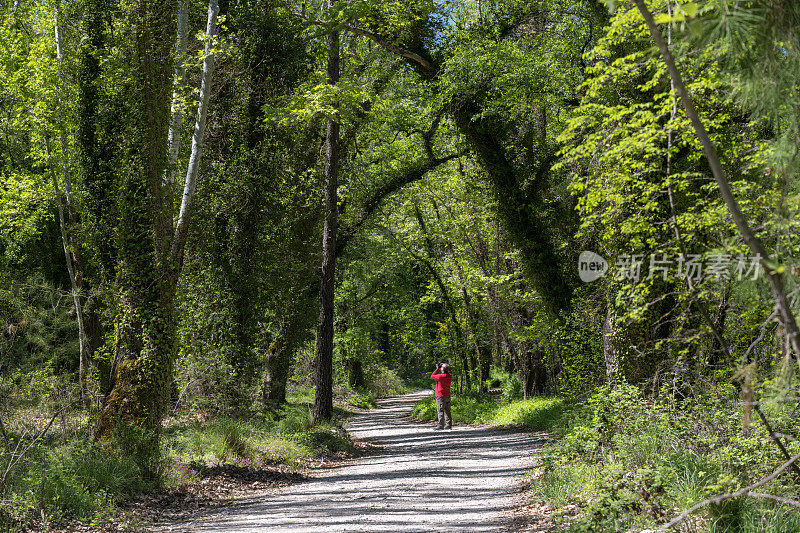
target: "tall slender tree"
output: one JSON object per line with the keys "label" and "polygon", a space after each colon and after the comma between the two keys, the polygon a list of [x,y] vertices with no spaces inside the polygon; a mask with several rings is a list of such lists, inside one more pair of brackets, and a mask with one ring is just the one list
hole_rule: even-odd
{"label": "tall slender tree", "polygon": [[[338,181],[340,148],[339,143],[340,122],[338,116],[332,116],[327,119],[325,145],[326,152],[324,173],[325,183],[325,214],[323,232],[323,255],[321,273],[319,326],[316,347],[315,376],[316,388],[313,415],[314,422],[332,418],[333,354],[333,341],[334,333],[333,322],[335,290],[336,245],[338,218]],[[327,81],[331,86],[339,82],[340,74],[339,30],[335,29],[327,34]],[[327,11],[332,11],[335,0],[327,0]]]}

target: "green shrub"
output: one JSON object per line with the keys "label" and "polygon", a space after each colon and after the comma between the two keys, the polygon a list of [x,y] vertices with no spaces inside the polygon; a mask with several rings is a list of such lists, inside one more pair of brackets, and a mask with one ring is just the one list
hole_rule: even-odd
{"label": "green shrub", "polygon": [[277,423],[277,429],[282,434],[295,434],[304,433],[312,427],[313,423],[312,414],[309,407],[304,404],[299,405],[289,404],[282,409],[280,418]]}
{"label": "green shrub", "polygon": [[377,405],[375,393],[371,390],[358,388],[353,393],[353,394],[347,397],[345,401],[349,404],[362,409],[368,409],[375,408]]}
{"label": "green shrub", "polygon": [[24,471],[12,489],[12,498],[22,502],[29,512],[39,508],[48,516],[57,520],[68,518],[86,518],[95,517],[109,511],[115,504],[137,492],[154,489],[153,481],[144,474],[136,459],[112,444],[78,441],[53,450],[39,449],[29,460]]}
{"label": "green shrub", "polygon": [[404,393],[406,390],[400,377],[397,372],[383,365],[371,365],[366,369],[365,376],[368,390],[372,391],[375,396],[380,397],[385,397]]}
{"label": "green shrub", "polygon": [[[611,532],[652,528],[674,514],[712,495],[731,492],[768,474],[785,460],[773,445],[763,427],[753,424],[746,433],[742,430],[742,408],[731,402],[730,390],[713,392],[677,403],[647,401],[635,387],[621,383],[613,387],[601,387],[585,404],[574,406],[563,418],[557,433],[562,436],[545,444],[542,473],[531,483],[533,493],[551,504],[557,516],[564,511],[569,517],[563,529],[578,532]],[[786,506],[752,498],[742,498],[713,505],[698,511],[694,525],[702,524],[702,531],[725,532],[777,532],[797,530],[798,516]],[[789,495],[800,489],[797,481],[785,476],[770,487],[770,492]],[[797,421],[782,417],[783,412],[772,412],[772,417],[783,424],[783,432],[797,431]],[[800,450],[800,443],[789,441],[787,446],[792,454]],[[776,405],[771,410],[791,410],[790,406]]]}
{"label": "green shrub", "polygon": [[523,382],[515,375],[511,375],[506,381],[502,383],[503,391],[501,396],[503,401],[510,402],[517,400],[523,397]]}
{"label": "green shrub", "polygon": [[411,412],[412,417],[422,420],[437,420],[437,414],[435,400],[433,397],[427,397],[417,402],[416,402]]}
{"label": "green shrub", "polygon": [[346,431],[339,427],[329,425],[325,426],[318,426],[306,435],[306,441],[317,450],[323,453],[334,452],[352,452],[355,448],[351,438]]}
{"label": "green shrub", "polygon": [[310,414],[306,405],[288,404],[283,411],[281,419],[248,419],[226,418],[215,419],[203,424],[197,423],[174,426],[165,431],[164,450],[171,458],[173,469],[168,477],[177,484],[191,476],[191,472],[181,472],[182,465],[214,465],[231,464],[251,468],[260,468],[266,465],[280,463],[299,467],[308,459],[329,451],[326,446],[330,445],[331,451],[348,451],[347,434],[340,427],[328,424],[312,428]]}
{"label": "green shrub", "polygon": [[[487,395],[474,394],[453,396],[451,399],[451,412],[454,423],[475,423],[479,420],[490,416],[497,409],[498,405],[494,399]],[[412,410],[412,416],[421,420],[436,420],[437,416],[435,398],[431,396],[417,402]]]}
{"label": "green shrub", "polygon": [[517,375],[492,367],[489,378],[483,382],[486,388],[502,388],[502,392],[501,399],[507,403],[523,398],[523,384]]}

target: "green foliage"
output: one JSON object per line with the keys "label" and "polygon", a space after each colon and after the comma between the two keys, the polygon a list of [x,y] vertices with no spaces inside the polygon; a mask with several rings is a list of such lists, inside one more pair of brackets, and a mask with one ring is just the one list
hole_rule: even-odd
{"label": "green foliage", "polygon": [[385,397],[405,392],[405,388],[401,380],[396,371],[382,365],[377,365],[367,369],[367,389],[373,394],[378,397]]}
{"label": "green foliage", "polygon": [[[486,396],[473,393],[469,395],[459,395],[451,397],[451,410],[452,418],[454,423],[467,423],[465,424],[477,423],[481,420],[488,417],[496,411],[498,406],[493,398]],[[410,414],[414,417],[423,420],[436,420],[437,416],[435,398],[429,397],[416,403]]]}
{"label": "green foliage", "polygon": [[[0,375],[7,375],[14,369],[20,370],[21,374],[13,379],[21,387],[31,387],[29,399],[39,398],[41,392],[46,392],[47,386],[44,382],[47,378],[66,374],[77,370],[78,356],[77,326],[71,301],[58,287],[46,282],[42,277],[36,276],[23,281],[14,281],[1,290],[0,296],[6,296],[0,307],[0,346],[3,350],[3,357],[0,363]],[[32,373],[30,381],[21,375],[28,372]]]}
{"label": "green foliage", "polygon": [[[675,410],[661,402],[646,401],[635,387],[620,383],[600,390],[582,406],[578,406],[565,418],[559,433],[564,436],[547,444],[543,464],[543,472],[533,483],[533,492],[564,513],[570,531],[610,532],[633,527],[648,528],[672,515],[672,508],[685,508],[709,496],[733,491],[765,474],[767,464],[775,467],[784,460],[772,444],[763,427],[753,426],[746,435],[741,428],[742,409],[729,404],[730,397],[726,391],[708,391],[704,400],[685,402]],[[790,515],[786,510],[761,500],[737,499],[700,511],[698,521],[709,521],[711,531],[781,531]],[[781,491],[792,491],[797,482],[787,479]],[[568,510],[576,503],[580,510],[576,516]],[[776,412],[786,411],[786,407],[776,406]],[[757,519],[764,526],[755,526]]]}
{"label": "green foliage", "polygon": [[[539,397],[526,400],[519,400],[508,403],[498,403],[493,397],[486,395],[471,394],[463,396],[459,395],[451,397],[451,410],[454,423],[483,424],[498,426],[511,425],[522,425],[530,429],[545,430],[553,428],[560,420],[564,411],[563,399],[557,398]],[[417,402],[412,409],[412,416],[422,420],[437,420],[435,398],[429,397]]]}
{"label": "green foliage", "polygon": [[49,519],[58,521],[71,518],[100,518],[112,511],[117,503],[130,497],[137,492],[154,489],[157,485],[147,474],[143,461],[152,461],[152,453],[142,453],[140,435],[134,432],[118,433],[119,440],[109,443],[99,443],[83,440],[75,440],[66,444],[52,447],[45,443],[37,445],[10,481],[7,495],[14,504],[9,510],[14,516],[38,515],[40,511]]}
{"label": "green foliage", "polygon": [[307,432],[313,425],[312,415],[308,407],[303,404],[298,405],[287,405],[280,414],[278,419],[277,426],[280,432],[286,434],[301,434]]}
{"label": "green foliage", "polygon": [[547,430],[553,428],[563,416],[564,408],[563,400],[559,398],[536,397],[526,400],[513,401],[505,405],[500,406],[491,417],[480,417],[479,422],[495,425],[512,425],[521,424],[529,428]]}
{"label": "green foliage", "polygon": [[[426,389],[432,361],[452,362],[456,422],[559,429],[536,490],[559,509],[576,504],[575,531],[613,531],[648,527],[706,496],[738,488],[783,461],[756,420],[749,433],[741,430],[740,397],[730,379],[747,378],[766,415],[783,434],[797,436],[796,414],[779,401],[797,396],[796,368],[773,321],[768,287],[758,281],[704,277],[691,286],[676,274],[638,280],[612,279],[618,254],[699,254],[703,260],[747,252],[721,201],[697,140],[634,6],[620,1],[612,18],[598,1],[342,0],[325,10],[276,2],[239,2],[224,6],[206,143],[182,270],[165,263],[181,184],[162,183],[172,64],[173,3],[146,22],[128,4],[3,2],[0,6],[0,414],[38,415],[73,399],[78,358],[77,330],[57,215],[53,179],[74,195],[65,220],[80,264],[81,299],[98,320],[91,331],[95,381],[108,386],[114,361],[139,379],[123,393],[105,398],[106,406],[137,395],[145,400],[129,409],[155,427],[170,400],[174,415],[158,448],[154,435],[122,423],[102,446],[63,427],[61,441],[49,434],[11,477],[11,501],[3,494],[0,523],[42,510],[51,517],[98,517],[132,492],[193,479],[192,466],[232,464],[255,469],[278,461],[296,466],[319,454],[348,451],[352,444],[338,425],[311,426],[314,322],[317,318],[323,160],[319,145],[326,118],[340,119],[342,128],[334,370],[337,407],[374,407],[377,398],[407,391],[402,380]],[[668,40],[747,218],[757,230],[790,292],[796,290],[800,198],[797,173],[800,8],[791,0],[764,2],[647,1]],[[798,530],[797,518],[777,503],[744,498],[707,508],[694,526],[714,530]],[[184,139],[175,170],[185,168],[189,153],[203,39],[190,39],[186,77],[175,86]],[[257,416],[267,354],[281,354],[289,381],[288,406]],[[325,34],[343,23],[372,33],[382,44],[342,29],[341,82],[325,84]],[[613,265],[605,279],[576,287],[573,259],[580,249],[596,250]],[[603,348],[603,320],[608,313],[619,376],[609,379]],[[190,3],[190,34],[201,28],[205,7]],[[797,483],[787,477],[767,488],[794,498]],[[414,406],[420,419],[435,419],[433,398]],[[471,392],[498,383],[504,391],[500,400]],[[55,21],[63,42],[56,56]]]}
{"label": "green foliage", "polygon": [[[340,452],[352,452],[354,448],[349,436],[336,423],[312,427],[310,411],[306,404],[288,404],[276,418],[254,419],[219,417],[204,423],[196,422],[171,426],[166,431],[163,445],[165,454],[174,465],[197,465],[215,466],[230,464],[255,469],[276,464],[285,464],[295,467],[301,467],[310,459],[323,455]],[[172,473],[174,479],[181,478]]]}
{"label": "green foliage", "polygon": [[492,368],[489,379],[485,380],[484,384],[487,389],[498,387],[502,389],[501,397],[504,402],[508,403],[520,399],[523,395],[523,384],[517,375],[494,368]]}

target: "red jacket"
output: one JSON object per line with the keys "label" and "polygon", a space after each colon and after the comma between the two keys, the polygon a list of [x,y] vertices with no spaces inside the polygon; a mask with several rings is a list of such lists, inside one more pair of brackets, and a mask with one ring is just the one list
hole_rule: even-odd
{"label": "red jacket", "polygon": [[452,376],[449,374],[440,373],[438,369],[431,374],[432,379],[436,380],[435,397],[441,397],[443,396],[448,397],[451,395],[450,391],[450,387],[452,379]]}

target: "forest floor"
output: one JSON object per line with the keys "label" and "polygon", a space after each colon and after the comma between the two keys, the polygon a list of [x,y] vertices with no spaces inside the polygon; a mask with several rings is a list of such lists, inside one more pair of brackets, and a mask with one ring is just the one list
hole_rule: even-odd
{"label": "forest floor", "polygon": [[456,426],[451,430],[433,431],[433,424],[416,422],[408,416],[414,403],[431,393],[424,391],[378,400],[378,408],[356,413],[345,425],[353,437],[373,450],[361,457],[332,468],[315,469],[290,486],[236,495],[207,509],[200,509],[185,518],[162,521],[153,525],[151,531],[193,531],[226,532],[270,531],[315,532],[389,531],[400,532],[538,531],[542,529],[519,515],[522,504],[519,491],[525,474],[530,468],[541,445],[541,435],[496,427]]}

